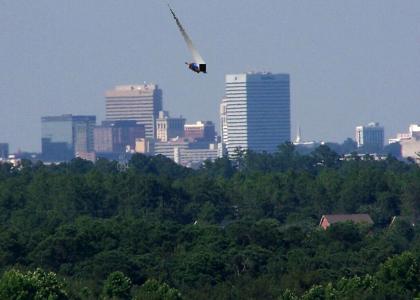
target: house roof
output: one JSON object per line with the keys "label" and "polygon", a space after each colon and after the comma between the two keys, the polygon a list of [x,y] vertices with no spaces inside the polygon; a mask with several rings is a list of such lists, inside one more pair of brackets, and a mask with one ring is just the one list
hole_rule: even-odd
{"label": "house roof", "polygon": [[332,214],[330,215],[323,215],[321,219],[320,224],[321,226],[323,219],[327,219],[328,223],[331,224],[341,222],[351,221],[355,223],[365,223],[372,224],[374,223],[370,216],[367,214]]}

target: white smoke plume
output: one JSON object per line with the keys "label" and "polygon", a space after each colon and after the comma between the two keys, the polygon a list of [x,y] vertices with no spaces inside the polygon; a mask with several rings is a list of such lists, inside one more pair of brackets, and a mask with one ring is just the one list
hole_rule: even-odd
{"label": "white smoke plume", "polygon": [[172,9],[168,4],[170,10],[176,22],[185,41],[192,55],[194,62],[200,64],[205,64],[205,62],[200,54],[193,44],[191,38],[190,38],[185,30],[177,17]]}

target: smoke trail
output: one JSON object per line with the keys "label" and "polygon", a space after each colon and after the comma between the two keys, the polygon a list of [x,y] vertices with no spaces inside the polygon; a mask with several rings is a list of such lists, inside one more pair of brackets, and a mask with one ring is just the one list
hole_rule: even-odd
{"label": "smoke trail", "polygon": [[190,38],[185,30],[177,17],[174,12],[168,4],[168,6],[176,22],[185,41],[191,53],[195,63],[201,64],[205,64],[205,63],[198,51],[193,44],[191,38]]}

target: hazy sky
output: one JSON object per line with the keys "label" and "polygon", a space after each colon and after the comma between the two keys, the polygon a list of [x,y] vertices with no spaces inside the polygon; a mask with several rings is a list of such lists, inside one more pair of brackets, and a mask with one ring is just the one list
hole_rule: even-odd
{"label": "hazy sky", "polygon": [[353,137],[355,125],[376,121],[384,124],[387,137],[408,129],[409,123],[420,122],[420,1],[416,0],[306,0],[172,0],[170,3],[208,64],[208,75],[201,76],[187,70],[184,64],[191,56],[163,0],[89,1],[83,0],[0,0],[0,142],[10,142],[12,150],[40,150],[41,129],[40,116],[69,113],[97,115],[98,123],[104,119],[105,111],[104,91],[116,85],[149,82],[156,82],[164,90],[164,107],[174,115],[182,114],[190,121],[201,119],[218,120],[219,103],[224,94],[224,74],[256,70],[291,74],[293,137],[299,123],[305,139],[341,141],[349,136]]}

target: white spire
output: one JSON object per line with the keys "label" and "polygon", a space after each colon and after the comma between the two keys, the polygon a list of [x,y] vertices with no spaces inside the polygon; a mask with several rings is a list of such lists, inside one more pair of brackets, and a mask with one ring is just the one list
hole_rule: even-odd
{"label": "white spire", "polygon": [[295,141],[295,143],[300,143],[301,141],[301,128],[302,127],[298,126],[297,135]]}

